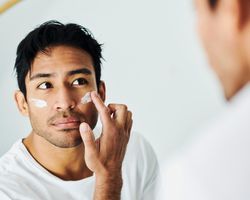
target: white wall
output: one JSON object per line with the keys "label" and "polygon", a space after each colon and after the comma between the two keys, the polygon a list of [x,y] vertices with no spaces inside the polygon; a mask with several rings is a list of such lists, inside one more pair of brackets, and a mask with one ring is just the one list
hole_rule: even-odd
{"label": "white wall", "polygon": [[0,16],[0,68],[1,116],[0,120],[1,136],[0,155],[7,151],[15,140],[28,134],[30,130],[28,119],[24,119],[18,112],[13,100],[13,93],[17,86],[13,69],[16,48],[21,39],[31,30],[41,23],[51,19],[56,19],[63,22],[75,22],[87,27],[91,30],[99,42],[104,43],[104,49],[103,78],[107,85],[107,103],[112,102],[126,103],[133,112],[134,116],[134,130],[141,132],[152,144],[161,162],[165,160],[195,136],[195,131],[222,108],[223,101],[218,83],[207,64],[196,34],[194,17],[195,13],[191,0],[135,0],[108,0],[104,1],[98,0],[87,1],[83,0],[56,0],[52,1],[46,0],[25,0],[7,12]]}

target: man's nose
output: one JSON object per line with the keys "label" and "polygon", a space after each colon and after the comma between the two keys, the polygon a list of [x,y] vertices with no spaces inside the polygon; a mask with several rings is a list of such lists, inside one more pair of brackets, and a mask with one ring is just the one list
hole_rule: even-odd
{"label": "man's nose", "polygon": [[67,110],[71,110],[75,108],[77,104],[76,100],[72,92],[72,88],[71,88],[63,87],[65,88],[60,88],[57,92],[56,98],[55,105],[54,104],[56,110],[61,111]]}

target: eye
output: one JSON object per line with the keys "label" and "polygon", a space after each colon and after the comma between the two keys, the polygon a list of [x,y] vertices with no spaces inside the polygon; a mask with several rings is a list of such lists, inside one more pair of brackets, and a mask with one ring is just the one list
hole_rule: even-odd
{"label": "eye", "polygon": [[79,78],[77,79],[72,82],[72,86],[80,86],[85,85],[89,82],[85,79],[83,78]]}
{"label": "eye", "polygon": [[41,84],[36,88],[44,90],[51,88],[52,88],[52,84],[48,82],[45,82]]}

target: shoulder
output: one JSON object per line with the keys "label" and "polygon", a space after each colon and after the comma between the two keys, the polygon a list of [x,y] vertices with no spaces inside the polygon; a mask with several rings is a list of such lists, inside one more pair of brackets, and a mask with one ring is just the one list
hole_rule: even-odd
{"label": "shoulder", "polygon": [[[191,197],[194,199],[218,199],[238,199],[237,194],[245,194],[249,195],[249,188],[247,187],[250,183],[249,178],[245,178],[249,175],[250,161],[248,153],[250,149],[249,143],[250,139],[249,129],[250,131],[250,125],[249,121],[250,117],[250,89],[248,86],[229,102],[222,113],[196,134],[194,138],[178,152],[173,159],[168,160],[164,169],[164,183],[165,187],[163,192],[170,200],[172,196]],[[222,187],[226,185],[228,187]],[[215,193],[217,196],[213,196]]]}
{"label": "shoulder", "polygon": [[13,163],[17,157],[17,153],[16,149],[17,151],[18,142],[16,142],[5,154],[0,157],[0,174],[6,173],[9,169],[10,170]]}
{"label": "shoulder", "polygon": [[127,148],[126,159],[128,159],[135,160],[133,159],[139,160],[142,162],[146,162],[150,161],[152,163],[156,164],[158,163],[155,152],[154,151],[151,145],[144,136],[137,132],[132,132],[130,138]]}
{"label": "shoulder", "polygon": [[14,143],[12,147],[1,157],[0,158],[0,188],[2,188],[2,186],[9,185],[15,185],[17,182],[17,172],[20,171],[19,169],[22,164],[22,153],[20,149],[20,146],[21,140],[19,140],[15,143]]}
{"label": "shoulder", "polygon": [[15,144],[14,144],[10,150],[3,155],[0,159],[0,199],[6,200],[15,199],[15,192],[13,194],[13,191],[17,191],[20,187],[20,183],[17,176],[16,177],[15,171],[14,169],[17,164],[17,159],[16,161],[17,155],[13,148],[14,148]]}
{"label": "shoulder", "polygon": [[148,141],[140,134],[136,132],[132,132],[131,134],[129,143],[127,147],[127,151],[124,159],[123,168],[124,180],[128,183],[129,187],[134,187],[135,191],[138,195],[135,199],[142,199],[140,198],[147,199],[155,199],[155,195],[156,191],[159,181],[159,166],[157,158],[155,153],[152,147]]}
{"label": "shoulder", "polygon": [[202,131],[205,132],[214,132],[217,134],[222,134],[226,133],[227,137],[228,137],[228,133],[229,133],[233,135],[238,132],[242,133],[246,133],[249,136],[248,131],[250,128],[249,117],[250,119],[250,84],[246,86],[243,89],[237,93],[235,97],[229,101],[225,108],[223,112],[209,124],[209,127],[204,127],[206,128]]}

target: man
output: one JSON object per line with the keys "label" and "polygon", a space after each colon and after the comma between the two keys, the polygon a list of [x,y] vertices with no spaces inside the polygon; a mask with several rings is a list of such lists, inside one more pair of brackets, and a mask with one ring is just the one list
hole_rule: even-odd
{"label": "man", "polygon": [[[39,199],[43,200],[68,199],[80,199],[110,200],[127,199],[131,200],[148,199],[155,199],[155,195],[158,173],[158,162],[151,147],[139,134],[131,134],[132,122],[132,113],[128,110],[126,105],[118,104],[110,104],[105,107],[105,84],[101,79],[101,46],[85,28],[76,24],[62,24],[56,21],[49,21],[30,32],[21,42],[18,47],[15,67],[17,74],[17,79],[20,90],[15,93],[15,98],[18,108],[23,115],[29,117],[32,129],[31,133],[25,138],[16,142],[13,146],[0,160],[0,200],[15,199]],[[92,130],[96,125],[99,112],[102,125],[101,133],[96,140]]]}
{"label": "man", "polygon": [[250,199],[250,160],[249,156],[250,148],[250,85],[248,84],[250,79],[250,0],[196,0],[195,2],[198,18],[198,29],[211,65],[218,76],[224,89],[225,95],[229,102],[224,113],[203,132],[200,133],[199,137],[192,145],[184,149],[182,153],[173,161],[168,163],[165,173],[165,188],[166,199],[215,200],[245,200]]}

